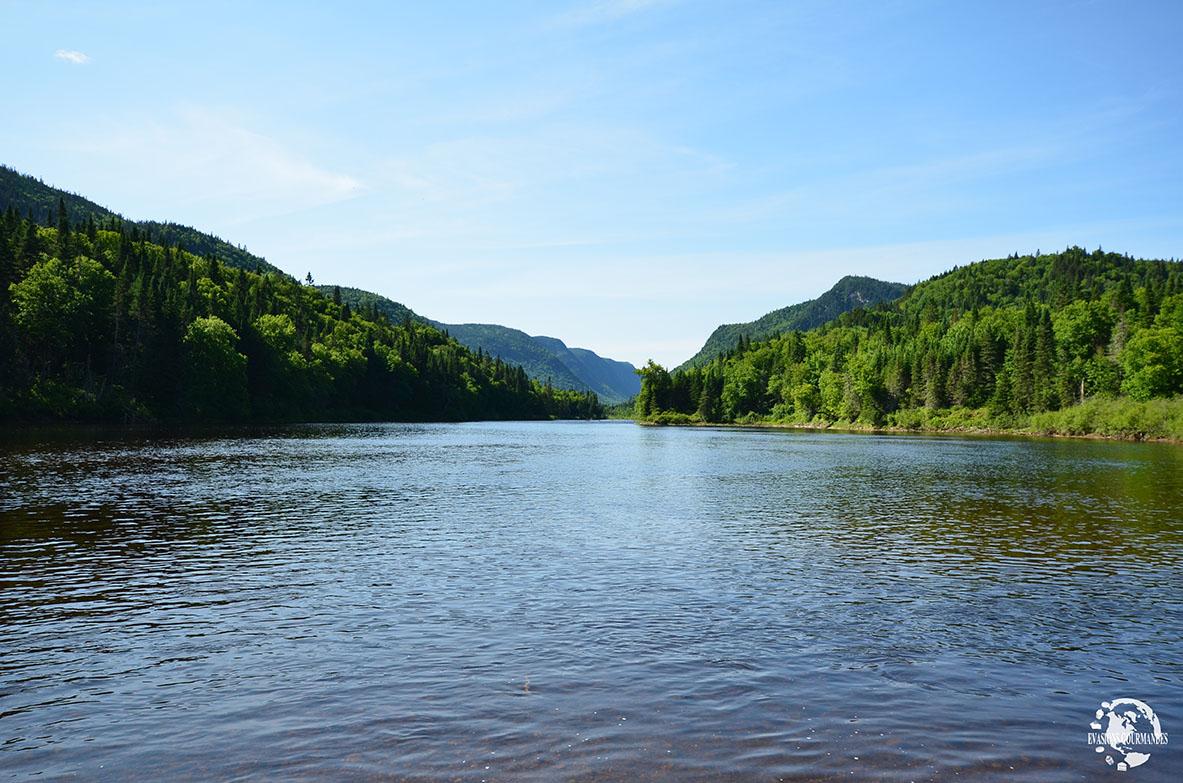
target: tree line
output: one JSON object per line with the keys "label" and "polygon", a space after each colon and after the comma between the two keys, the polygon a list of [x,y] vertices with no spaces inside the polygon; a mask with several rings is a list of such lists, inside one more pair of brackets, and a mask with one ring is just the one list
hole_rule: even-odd
{"label": "tree line", "polygon": [[0,220],[0,416],[120,420],[435,420],[589,418],[603,415],[595,394],[567,392],[529,379],[522,369],[480,352],[475,354],[432,327],[406,319],[394,324],[374,306],[359,310],[279,272],[228,266],[210,253],[201,257],[115,216],[96,222],[93,214],[72,225],[64,199],[44,216],[22,215],[9,203]]}
{"label": "tree line", "polygon": [[1135,260],[1128,256],[1071,247],[1061,253],[1017,256],[972,264],[918,284],[892,303],[854,310],[821,327],[753,341],[742,335],[733,348],[706,364],[672,373],[651,362],[640,371],[643,386],[635,404],[635,416],[645,420],[680,422],[856,423],[873,426],[907,426],[950,411],[981,426],[1014,427],[1040,414],[1067,410],[1095,398],[1124,398],[1140,403],[1183,393],[1183,265],[1174,261]]}

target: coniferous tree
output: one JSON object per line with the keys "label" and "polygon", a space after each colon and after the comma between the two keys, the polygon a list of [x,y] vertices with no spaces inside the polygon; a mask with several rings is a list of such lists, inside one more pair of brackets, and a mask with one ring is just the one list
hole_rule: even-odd
{"label": "coniferous tree", "polygon": [[1014,413],[1025,413],[1031,410],[1034,393],[1033,384],[1033,348],[1031,336],[1024,322],[1015,327],[1015,334],[1011,352],[1012,362],[1011,395],[1012,409]]}
{"label": "coniferous tree", "polygon": [[1048,308],[1041,308],[1041,313],[1036,329],[1032,370],[1034,394],[1034,409],[1042,411],[1058,408],[1060,393],[1055,372],[1055,353],[1054,336]]}
{"label": "coniferous tree", "polygon": [[925,407],[931,410],[939,409],[945,407],[945,379],[939,361],[934,355],[930,354],[926,359],[924,369]]}
{"label": "coniferous tree", "polygon": [[1003,367],[997,372],[994,388],[994,392],[989,401],[988,406],[992,414],[997,417],[1012,413],[1015,409],[1015,404],[1013,399],[1011,378],[1013,373],[1009,368]]}
{"label": "coniferous tree", "polygon": [[722,402],[723,376],[717,363],[713,363],[707,366],[703,379],[698,402],[697,413],[704,421],[711,422],[722,421]]}
{"label": "coniferous tree", "polygon": [[59,203],[57,219],[57,253],[60,258],[67,261],[72,259],[71,242],[71,228],[64,199],[59,198]]}
{"label": "coniferous tree", "polygon": [[947,385],[949,402],[954,405],[968,407],[974,405],[979,384],[977,376],[977,365],[974,349],[970,345],[961,354],[950,370]]}

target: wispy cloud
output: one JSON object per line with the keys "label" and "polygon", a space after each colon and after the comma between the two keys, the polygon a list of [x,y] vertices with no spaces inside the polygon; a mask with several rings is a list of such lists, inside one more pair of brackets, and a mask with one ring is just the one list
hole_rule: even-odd
{"label": "wispy cloud", "polygon": [[[186,106],[170,117],[135,119],[132,123],[94,132],[85,142],[71,141],[63,146],[104,159],[120,173],[111,180],[121,182],[129,192],[119,200],[133,217],[179,219],[192,214],[191,220],[212,221],[208,228],[226,228],[253,220],[287,214],[351,198],[362,191],[362,184],[352,176],[324,169],[281,139],[255,130],[232,112],[208,107]],[[154,193],[152,202],[136,205],[142,193]],[[161,194],[167,193],[168,203],[162,203]]]}
{"label": "wispy cloud", "polygon": [[62,59],[78,65],[83,65],[90,62],[90,57],[81,51],[60,49],[53,54],[57,58]]}

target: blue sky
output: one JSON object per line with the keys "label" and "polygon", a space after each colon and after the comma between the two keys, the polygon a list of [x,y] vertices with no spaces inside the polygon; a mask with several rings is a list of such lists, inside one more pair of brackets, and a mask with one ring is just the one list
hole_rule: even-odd
{"label": "blue sky", "polygon": [[641,365],[648,357],[672,366],[694,354],[716,324],[747,320],[821,293],[846,273],[910,283],[978,259],[1082,244],[1163,259],[1183,254],[1183,2],[723,2],[611,0],[565,3],[504,1],[497,3],[142,3],[0,2],[5,31],[0,60],[6,111],[0,126],[0,161],[133,217],[185,222],[247,247],[296,277],[372,289],[442,322],[498,322]]}

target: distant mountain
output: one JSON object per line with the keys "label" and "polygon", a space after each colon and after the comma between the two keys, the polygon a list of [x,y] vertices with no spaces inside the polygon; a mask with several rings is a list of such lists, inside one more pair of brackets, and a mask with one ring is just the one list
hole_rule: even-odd
{"label": "distant mountain", "polygon": [[751,339],[758,339],[795,330],[805,331],[824,324],[853,309],[872,306],[898,299],[908,286],[859,276],[845,276],[829,290],[817,298],[773,311],[753,322],[721,325],[710,336],[700,351],[676,369],[685,369],[707,363],[721,354],[734,348],[741,336]]}
{"label": "distant mountain", "polygon": [[156,244],[173,247],[179,242],[186,251],[201,257],[213,255],[226,265],[260,273],[283,272],[260,257],[252,254],[213,235],[177,223],[150,221],[132,221],[79,195],[44,184],[41,180],[18,172],[0,164],[0,212],[13,205],[24,218],[31,212],[36,221],[44,223],[49,212],[56,214],[60,200],[64,201],[71,224],[78,225],[85,223],[92,217],[97,224],[114,219],[122,222],[126,228],[136,227],[145,238]]}
{"label": "distant mountain", "polygon": [[604,403],[613,404],[627,400],[640,391],[640,378],[631,364],[602,357],[587,349],[569,348],[559,339],[542,336],[531,336],[517,329],[493,324],[448,324],[430,321],[431,325],[445,331],[471,350],[481,349],[486,353],[523,367],[531,378],[544,382],[548,379],[557,388],[581,391],[591,389]]}
{"label": "distant mountain", "polygon": [[[342,302],[364,314],[375,308],[397,326],[407,320],[445,330],[459,342],[474,351],[480,349],[509,363],[522,365],[530,378],[543,382],[549,378],[554,388],[580,391],[593,390],[609,404],[627,399],[639,392],[640,380],[630,364],[603,358],[586,349],[570,348],[555,338],[534,338],[516,329],[490,324],[443,324],[419,315],[406,306],[375,293],[355,288],[319,285],[318,289],[331,297],[339,289]],[[200,257],[212,255],[226,265],[258,273],[278,273],[290,277],[264,259],[212,235],[175,223],[151,221],[133,221],[79,195],[47,185],[40,180],[0,164],[0,214],[12,206],[23,216],[30,214],[43,224],[52,215],[55,219],[60,202],[64,202],[70,223],[79,227],[92,220],[101,227],[120,222],[126,231],[136,228],[144,239],[159,245],[173,247],[180,243],[186,251]]]}
{"label": "distant mountain", "polygon": [[583,391],[592,388],[557,356],[533,337],[519,330],[495,324],[448,324],[433,322],[435,327],[445,332],[473,351],[480,350],[492,356],[499,356],[505,361],[522,366],[532,379],[545,382],[549,379],[553,387]]}
{"label": "distant mountain", "polygon": [[[478,355],[425,323],[391,322],[372,301],[352,312],[335,288],[331,298],[285,274],[232,269],[212,255],[206,257],[146,240],[146,231],[76,196],[69,201],[79,212],[72,217],[64,195],[8,171],[4,181],[10,186],[0,219],[0,420],[45,420],[134,422],[391,420],[402,421],[593,418],[603,413],[593,393],[543,387],[518,366]],[[28,204],[28,218],[19,216],[12,199]],[[46,195],[61,200],[37,216]],[[198,246],[210,237],[192,232],[190,246]]]}
{"label": "distant mountain", "polygon": [[559,339],[536,335],[533,339],[548,349],[556,356],[595,392],[601,399],[610,404],[630,399],[640,391],[640,379],[631,363],[601,357],[588,349],[578,348],[569,348]]}
{"label": "distant mountain", "polygon": [[579,391],[593,390],[607,405],[622,402],[634,396],[640,390],[640,380],[631,364],[602,357],[587,349],[570,348],[557,338],[531,336],[520,330],[495,324],[447,324],[423,317],[401,304],[375,293],[354,288],[317,285],[331,299],[337,287],[342,301],[363,314],[371,307],[386,315],[393,323],[401,323],[404,318],[429,325],[446,332],[472,351],[480,350],[509,363],[522,366],[530,378],[545,383],[548,379],[555,388]]}

